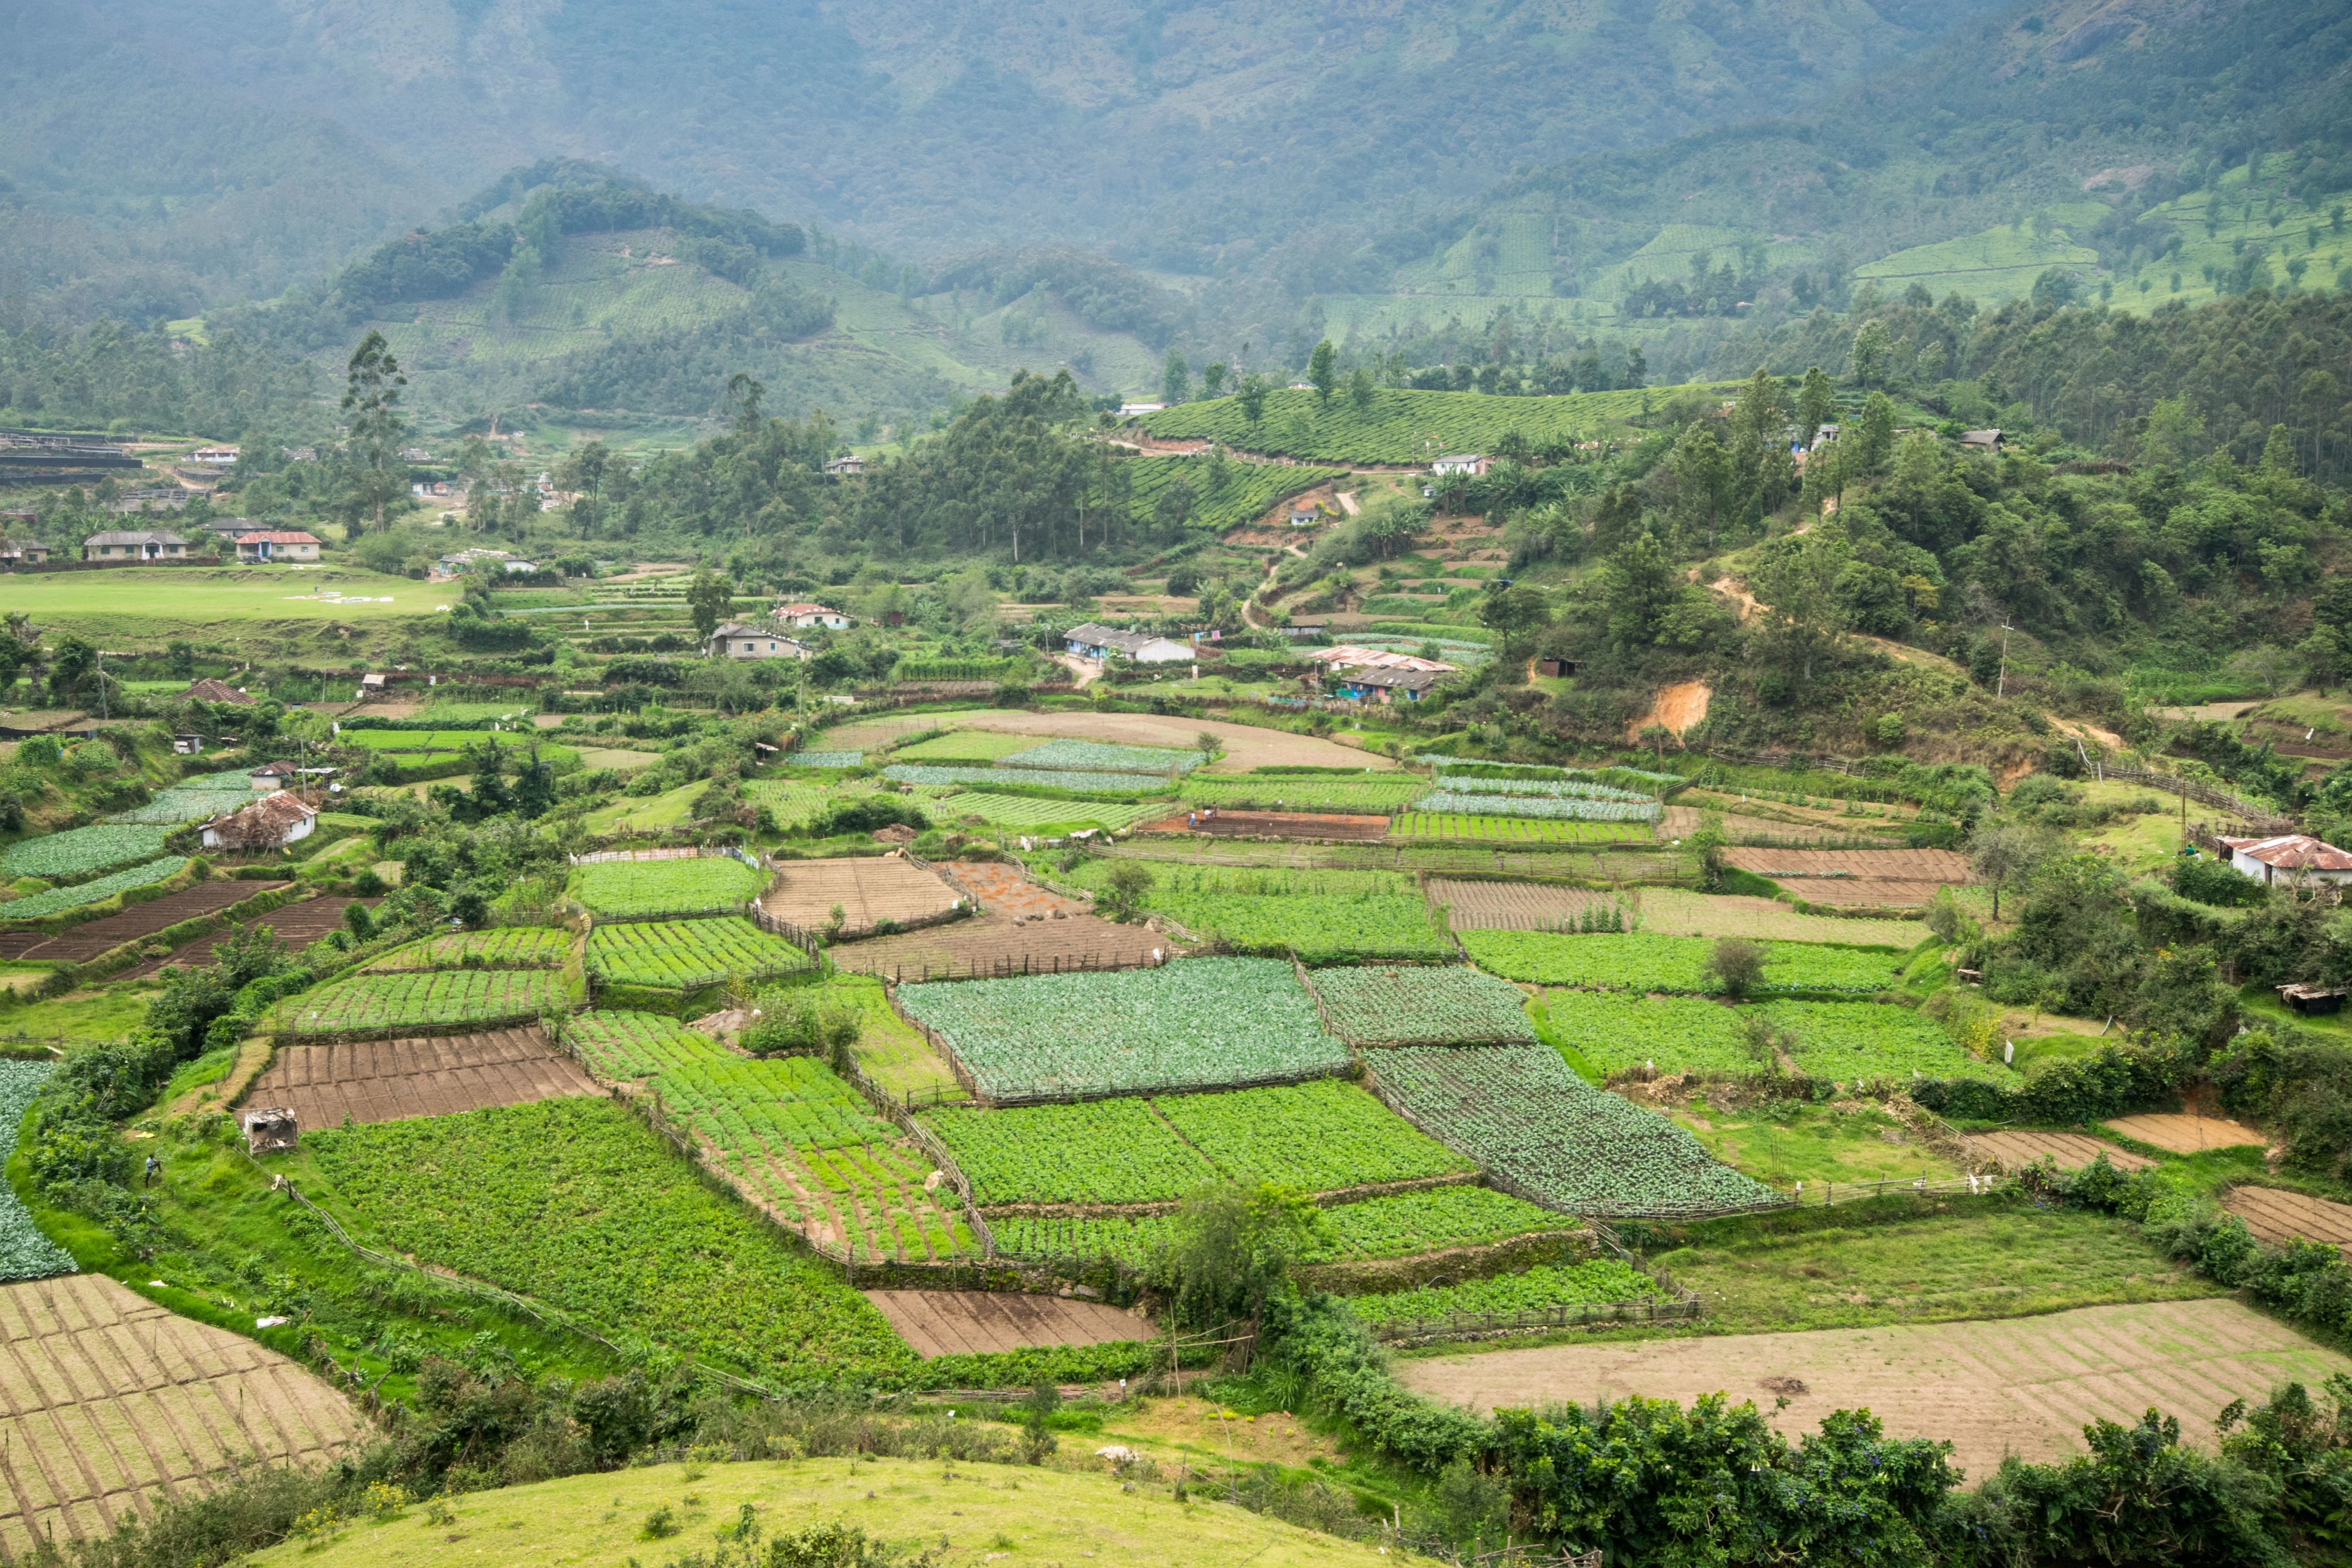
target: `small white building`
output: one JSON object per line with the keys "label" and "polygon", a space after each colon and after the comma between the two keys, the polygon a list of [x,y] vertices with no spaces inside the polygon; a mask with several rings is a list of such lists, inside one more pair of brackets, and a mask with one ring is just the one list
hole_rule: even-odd
{"label": "small white building", "polygon": [[292,794],[281,790],[240,809],[211,819],[202,829],[202,846],[208,849],[250,850],[283,847],[309,836],[314,830],[319,811]]}
{"label": "small white building", "polygon": [[237,558],[241,563],[267,563],[275,561],[316,563],[320,560],[322,542],[306,531],[265,531],[240,535],[235,541]]}
{"label": "small white building", "polygon": [[1166,406],[1165,403],[1126,402],[1121,405],[1118,412],[1120,418],[1129,418],[1163,411]]}
{"label": "small white building", "polygon": [[1440,478],[1455,475],[1473,478],[1483,476],[1487,472],[1488,459],[1485,455],[1471,453],[1448,455],[1434,459],[1431,466],[1432,475]]}
{"label": "small white building", "polygon": [[2218,842],[2230,851],[2229,865],[2242,874],[2264,884],[2300,877],[2313,882],[2352,883],[2352,855],[2307,835],[2293,834],[2263,838],[2221,838]]}
{"label": "small white building", "polygon": [[1161,637],[1114,628],[1087,622],[1070,629],[1064,635],[1068,653],[1096,662],[1106,662],[1114,652],[1139,664],[1181,662],[1194,657],[1189,645]]}
{"label": "small white building", "polygon": [[84,559],[121,564],[142,562],[186,560],[186,541],[175,533],[149,531],[110,531],[92,534],[84,541]]}
{"label": "small white building", "polygon": [[795,627],[824,627],[836,630],[848,629],[856,624],[853,618],[828,606],[814,603],[798,603],[779,605],[774,614],[778,619]]}
{"label": "small white building", "polygon": [[730,622],[718,626],[708,641],[707,649],[709,656],[740,659],[793,658],[805,660],[813,657],[813,648],[770,627],[751,624]]}
{"label": "small white building", "polygon": [[188,462],[205,467],[226,468],[234,466],[239,458],[239,448],[235,446],[211,446],[198,448],[189,455]]}
{"label": "small white building", "polygon": [[855,454],[847,454],[829,460],[824,465],[824,471],[828,476],[841,478],[862,476],[866,471],[866,459]]}

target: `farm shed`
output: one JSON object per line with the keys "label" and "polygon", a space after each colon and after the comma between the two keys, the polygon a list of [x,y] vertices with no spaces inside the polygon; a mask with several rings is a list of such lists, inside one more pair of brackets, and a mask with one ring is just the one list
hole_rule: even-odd
{"label": "farm shed", "polygon": [[296,1117],[291,1110],[281,1108],[254,1108],[246,1111],[242,1120],[250,1154],[258,1154],[292,1150],[298,1145],[299,1131]]}
{"label": "farm shed", "polygon": [[209,820],[202,828],[202,843],[205,848],[256,849],[282,847],[307,837],[314,829],[318,810],[288,791],[279,791],[236,811]]}
{"label": "farm shed", "polygon": [[175,533],[153,531],[105,531],[89,536],[84,542],[84,559],[121,564],[142,561],[184,560],[187,554],[185,540]]}
{"label": "farm shed", "polygon": [[709,656],[740,659],[793,658],[804,660],[812,657],[813,650],[807,646],[773,629],[751,624],[730,622],[716,628],[706,647]]}
{"label": "farm shed", "polygon": [[1457,672],[1457,666],[1416,656],[1340,644],[1332,647],[1318,650],[1308,656],[1310,660],[1333,670],[1361,668],[1381,670],[1410,671],[1440,674]]}
{"label": "farm shed", "polygon": [[1963,432],[1958,441],[1964,450],[1979,451],[1996,455],[2002,447],[2003,435],[2000,429],[1985,429]]}
{"label": "farm shed", "polygon": [[2343,884],[2352,881],[2352,855],[2307,835],[2295,834],[2262,838],[2222,838],[2218,841],[2230,851],[2229,865],[2242,875],[2268,885],[2284,875],[2290,879],[2302,876],[2313,881]]}
{"label": "farm shed", "polygon": [[852,477],[862,476],[866,470],[865,458],[854,454],[849,454],[831,459],[824,464],[824,471],[830,477]]}
{"label": "farm shed", "polygon": [[1180,662],[1193,657],[1188,646],[1165,637],[1114,628],[1087,622],[1069,629],[1065,635],[1068,653],[1101,663],[1115,652],[1138,663]]}

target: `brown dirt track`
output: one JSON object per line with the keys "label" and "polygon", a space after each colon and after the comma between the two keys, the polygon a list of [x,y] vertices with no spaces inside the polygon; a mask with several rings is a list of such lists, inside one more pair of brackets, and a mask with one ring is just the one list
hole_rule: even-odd
{"label": "brown dirt track", "polygon": [[2180,1113],[2151,1113],[2113,1119],[2103,1124],[2119,1134],[2174,1153],[2194,1153],[2207,1150],[2238,1146],[2260,1146],[2268,1142],[2264,1133],[2225,1118],[2210,1118]]}
{"label": "brown dirt track", "polygon": [[0,1508],[0,1559],[16,1560],[38,1540],[94,1538],[151,1510],[156,1499],[200,1496],[211,1478],[248,1457],[315,1465],[331,1458],[358,1435],[362,1423],[341,1395],[295,1363],[239,1335],[176,1316],[102,1276],[84,1275],[0,1287],[0,1337],[8,1350],[0,1374],[0,1476],[9,1487]]}
{"label": "brown dirt track", "polygon": [[1154,1336],[1152,1323],[1108,1304],[1059,1297],[978,1291],[871,1290],[864,1292],[920,1356],[990,1352],[1032,1348],[1144,1341]]}
{"label": "brown dirt track", "polygon": [[267,1069],[253,1081],[246,1104],[291,1109],[303,1130],[341,1125],[346,1115],[362,1123],[446,1114],[566,1096],[601,1093],[599,1087],[572,1058],[558,1052],[537,1026],[461,1036],[279,1047]]}
{"label": "brown dirt track", "polygon": [[942,973],[1009,967],[1012,973],[1022,973],[1024,959],[1031,970],[1096,965],[1124,967],[1145,962],[1154,949],[1169,954],[1183,952],[1168,934],[1136,925],[1118,924],[1088,913],[1020,921],[1006,914],[987,914],[918,931],[842,944],[830,950],[830,957],[843,970],[916,980],[927,970]]}
{"label": "brown dirt track", "polygon": [[[373,909],[382,900],[331,897],[305,900],[282,907],[247,923],[270,926],[281,948],[297,952],[333,931],[344,928],[344,910],[352,903],[363,903]],[[131,973],[126,978],[149,978],[164,966],[197,967],[210,963],[215,946],[245,927],[241,925],[227,931],[198,939]]]}
{"label": "brown dirt track", "polygon": [[47,962],[84,963],[122,943],[284,887],[283,882],[215,880],[200,883],[155,900],[131,906],[119,913],[76,926],[53,938],[36,932],[0,933],[0,959]]}
{"label": "brown dirt track", "polygon": [[[1735,1404],[1750,1399],[1790,1438],[1813,1429],[1832,1410],[1867,1407],[1883,1420],[1889,1436],[1950,1439],[1971,1482],[1981,1482],[2008,1451],[2042,1462],[2082,1453],[2081,1427],[2096,1416],[2131,1424],[2152,1405],[2179,1417],[2186,1437],[2210,1452],[2215,1415],[2235,1397],[2259,1403],[2277,1383],[2295,1378],[2315,1385],[2336,1372],[2352,1372],[2352,1360],[2227,1297],[2182,1301],[2102,1306],[2018,1319],[1573,1345],[1400,1361],[1398,1373],[1408,1386],[1443,1401],[1482,1408],[1620,1398],[1633,1394],[1688,1402],[1706,1393],[1727,1391]],[[1780,1414],[1766,1381],[1794,1377],[1805,1387]]]}
{"label": "brown dirt track", "polygon": [[933,917],[950,908],[959,895],[938,876],[898,857],[885,856],[784,862],[781,867],[782,885],[760,900],[768,913],[812,930],[824,930],[836,903],[844,908],[845,931],[864,931],[887,919],[901,921]]}
{"label": "brown dirt track", "polygon": [[2242,1185],[2232,1189],[2223,1199],[2222,1207],[2242,1218],[2255,1237],[2275,1244],[2299,1239],[2336,1246],[2352,1258],[2352,1206],[2278,1189]]}
{"label": "brown dirt track", "polygon": [[2131,1172],[2154,1165],[2151,1160],[2081,1133],[2004,1130],[1992,1132],[1969,1135],[1963,1140],[1972,1154],[2013,1174],[2048,1154],[2061,1169],[2074,1169],[2090,1164],[2103,1153],[2117,1170]]}
{"label": "brown dirt track", "polygon": [[1137,827],[1138,832],[1161,834],[1192,834],[1220,837],[1257,837],[1350,842],[1381,842],[1389,832],[1390,817],[1381,816],[1231,811],[1220,808],[1213,816],[1190,821],[1182,813]]}

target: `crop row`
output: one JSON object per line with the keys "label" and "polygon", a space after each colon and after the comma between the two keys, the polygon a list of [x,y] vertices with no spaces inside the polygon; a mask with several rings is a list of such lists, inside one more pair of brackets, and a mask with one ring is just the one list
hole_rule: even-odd
{"label": "crop row", "polygon": [[287,998],[273,1010],[266,1029],[291,1036],[382,1031],[454,1025],[509,1023],[567,1010],[572,1001],[560,977],[547,971],[455,971],[359,976]]}
{"label": "crop row", "polygon": [[1038,768],[1020,769],[898,763],[885,768],[883,776],[893,782],[926,785],[1025,785],[1049,787],[1075,792],[1126,796],[1172,793],[1173,785],[1165,774],[1055,770]]}
{"label": "crop row", "polygon": [[1537,1266],[1519,1273],[1379,1295],[1354,1296],[1343,1300],[1348,1311],[1369,1325],[1413,1319],[1443,1319],[1454,1314],[1525,1312],[1557,1307],[1590,1305],[1649,1299],[1660,1293],[1653,1278],[1621,1259],[1611,1258],[1558,1266]]}
{"label": "crop row", "polygon": [[563,1040],[584,1058],[593,1072],[610,1082],[646,1078],[671,1068],[707,1058],[714,1042],[670,1016],[638,1012],[596,1009],[570,1016],[563,1025]]}
{"label": "crop row", "polygon": [[[1692,994],[1717,994],[1722,984],[1707,966],[1717,943],[1707,939],[1639,932],[1577,935],[1509,931],[1471,931],[1459,933],[1464,948],[1477,965],[1512,980],[1546,984]],[[1899,961],[1892,954],[1817,943],[1768,942],[1759,994],[1830,992],[1868,996],[1893,987]]]}
{"label": "crop row", "polygon": [[594,1097],[561,1099],[457,1115],[304,1132],[304,1149],[383,1245],[575,1312],[595,1323],[781,1383],[857,1382],[909,1373],[917,1360],[878,1311],[816,1259],[698,1179],[691,1168],[621,1105]]}
{"label": "crop row", "polygon": [[1524,1012],[1525,997],[1516,986],[1465,964],[1408,966],[1329,966],[1309,976],[1332,1029],[1352,1045],[1534,1043],[1537,1037]]}
{"label": "crop row", "polygon": [[1454,815],[1517,816],[1610,823],[1656,822],[1661,809],[1654,800],[1601,799],[1549,795],[1475,794],[1445,789],[1423,796],[1412,805],[1416,812]]}
{"label": "crop row", "polygon": [[761,887],[761,874],[742,863],[722,856],[675,860],[597,862],[576,868],[571,879],[571,892],[596,917],[623,917],[669,914],[687,915],[741,908]]}
{"label": "crop row", "polygon": [[1131,805],[1098,801],[1067,800],[1003,795],[984,790],[963,790],[939,795],[933,816],[942,822],[957,822],[971,816],[991,826],[1015,828],[1090,824],[1108,830],[1120,830],[1139,822],[1155,820],[1170,815],[1171,804],[1164,800]]}
{"label": "crop row", "polygon": [[205,821],[242,808],[259,796],[241,781],[236,789],[196,789],[184,784],[159,792],[144,805],[110,815],[103,820],[109,825],[140,825],[173,826],[185,823]]}
{"label": "crop row", "polygon": [[1311,775],[1194,775],[1184,782],[1181,792],[1186,805],[1386,815],[1401,809],[1427,791],[1427,781],[1399,774],[1322,778]]}
{"label": "crop row", "polygon": [[559,969],[569,955],[572,939],[569,932],[556,928],[524,926],[449,933],[410,942],[392,950],[365,966],[365,973],[375,973],[457,969]]}
{"label": "crop row", "polygon": [[864,754],[861,751],[804,751],[790,753],[784,760],[790,766],[823,769],[854,769],[863,765]]}
{"label": "crop row", "polygon": [[1165,774],[1171,772],[1184,773],[1199,766],[1207,759],[1199,751],[1131,746],[1074,739],[1055,739],[997,758],[997,766],[1020,769]]}
{"label": "crop row", "polygon": [[1348,1065],[1346,1046],[1322,1033],[1312,1003],[1285,962],[1245,958],[1192,958],[1152,968],[903,986],[897,996],[908,1016],[941,1035],[989,1099],[1014,1100],[1299,1079],[1337,1073]]}
{"label": "crop row", "polygon": [[[1325,1235],[1301,1255],[1308,1261],[1351,1258],[1383,1258],[1408,1257],[1454,1247],[1492,1244],[1516,1236],[1562,1229],[1573,1224],[1559,1214],[1487,1187],[1453,1185],[1342,1204],[1321,1211]],[[1021,1256],[1067,1255],[1089,1258],[1110,1256],[1139,1266],[1174,1238],[1176,1221],[1171,1215],[1123,1216],[1006,1216],[990,1222],[1001,1251]]]}
{"label": "crop row", "polygon": [[1418,1124],[1506,1182],[1570,1213],[1601,1216],[1656,1215],[1759,1205],[1776,1201],[1770,1190],[1713,1159],[1691,1133],[1659,1114],[1592,1087],[1569,1071],[1558,1052],[1544,1047],[1378,1048],[1365,1055],[1379,1081]]}
{"label": "crop row", "polygon": [[1657,797],[1653,794],[1570,778],[1491,777],[1444,773],[1439,779],[1444,794],[1494,795],[1624,802],[1655,805]]}
{"label": "crop row", "polygon": [[1156,523],[1162,493],[1181,481],[1193,495],[1183,520],[1188,527],[1214,531],[1259,521],[1278,500],[1345,476],[1345,470],[1229,460],[1220,467],[1204,457],[1139,457],[1124,460],[1121,467],[1130,482],[1129,508],[1138,523]]}
{"label": "crop row", "polygon": [[[0,1281],[26,1280],[76,1271],[73,1258],[43,1234],[13,1189],[0,1185]],[[13,1154],[19,1129],[28,1107],[54,1070],[54,1063],[0,1059],[0,1164],[5,1164]]]}
{"label": "crop row", "polygon": [[733,916],[712,919],[599,925],[591,929],[586,946],[587,969],[608,983],[675,989],[690,988],[730,977],[747,982],[766,980],[811,967],[813,962],[803,949],[763,932],[744,917]]}
{"label": "crop row", "polygon": [[92,876],[161,855],[170,828],[159,825],[102,824],[21,840],[0,852],[0,879],[38,878],[49,879]]}
{"label": "crop row", "polygon": [[1621,843],[1636,838],[1647,841],[1654,834],[1646,824],[1625,826],[1601,822],[1516,816],[1466,816],[1415,811],[1393,818],[1389,837],[1399,841],[1418,839],[1504,843]]}
{"label": "crop row", "polygon": [[1361,408],[1348,395],[1324,402],[1312,391],[1270,390],[1257,422],[1248,421],[1236,397],[1182,404],[1139,420],[1147,433],[1168,439],[1209,439],[1237,448],[1345,463],[1426,464],[1443,454],[1490,451],[1506,431],[1518,431],[1532,444],[1589,438],[1602,422],[1642,412],[1642,394],[1621,392],[1507,398],[1478,394],[1377,389]]}
{"label": "crop row", "polygon": [[1244,952],[1293,953],[1310,965],[1357,957],[1398,960],[1451,959],[1457,954],[1451,937],[1442,929],[1426,900],[1418,895],[1381,894],[1252,896],[1163,892],[1151,895],[1150,904],[1201,936],[1213,936]]}
{"label": "crop row", "polygon": [[79,884],[0,902],[0,921],[30,920],[77,909],[130,889],[153,885],[176,876],[189,864],[185,857],[169,857]]}

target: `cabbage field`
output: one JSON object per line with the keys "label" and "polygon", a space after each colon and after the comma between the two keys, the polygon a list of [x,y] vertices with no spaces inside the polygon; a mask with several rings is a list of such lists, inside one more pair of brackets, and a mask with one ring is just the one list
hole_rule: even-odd
{"label": "cabbage field", "polygon": [[1525,996],[1516,986],[1465,964],[1416,966],[1345,965],[1319,969],[1309,978],[1332,1028],[1352,1045],[1535,1043],[1537,1037],[1525,1014]]}
{"label": "cabbage field", "polygon": [[1161,819],[1178,807],[1165,799],[1131,805],[1107,801],[1045,798],[1003,795],[981,788],[938,794],[924,809],[935,821],[952,824],[972,816],[990,826],[1016,829],[1092,825],[1108,830],[1121,830],[1137,823]]}
{"label": "cabbage field", "polygon": [[1543,1005],[1545,1019],[1558,1038],[1572,1047],[1603,1075],[1653,1064],[1663,1073],[1742,1073],[1761,1070],[1763,1065],[1748,1054],[1740,1033],[1740,1011],[1693,997],[1645,997],[1612,993],[1563,990],[1549,994]]}
{"label": "cabbage field", "polygon": [[1367,1062],[1389,1096],[1420,1125],[1496,1175],[1565,1212],[1597,1216],[1660,1216],[1767,1205],[1781,1200],[1771,1190],[1713,1159],[1691,1133],[1663,1116],[1584,1083],[1547,1047],[1381,1048],[1365,1052]]}
{"label": "cabbage field", "polygon": [[988,1099],[1009,1101],[1096,1094],[1248,1085],[1327,1076],[1345,1070],[1349,1053],[1342,1043],[1323,1034],[1311,1002],[1286,962],[1246,958],[1191,958],[1150,969],[906,985],[897,994],[907,1016],[940,1033]]}
{"label": "cabbage field", "polygon": [[1412,1319],[1443,1319],[1455,1313],[1518,1313],[1561,1306],[1596,1305],[1648,1299],[1661,1294],[1654,1279],[1629,1263],[1612,1257],[1567,1265],[1538,1266],[1516,1274],[1379,1295],[1352,1296],[1343,1299],[1344,1307],[1360,1321],[1375,1325]]}
{"label": "cabbage field", "polygon": [[1654,831],[1646,823],[1625,826],[1603,822],[1510,816],[1465,816],[1414,810],[1393,817],[1390,835],[1391,841],[1466,842],[1500,847],[1522,844],[1617,844],[1651,839]]}
{"label": "cabbage field", "polygon": [[1776,1001],[1762,1008],[1774,1023],[1795,1036],[1789,1054],[1806,1076],[1846,1081],[1874,1079],[1974,1078],[2014,1089],[2024,1080],[2007,1065],[1973,1057],[1954,1042],[1936,1024],[1906,1009],[1863,1004]]}
{"label": "cabbage field", "polygon": [[[1571,934],[1507,931],[1465,931],[1459,937],[1471,960],[1486,969],[1513,980],[1552,985],[1699,994],[1715,994],[1720,986],[1705,966],[1717,943],[1712,940],[1638,932]],[[1865,996],[1893,988],[1901,960],[1894,954],[1816,943],[1769,942],[1759,994],[1830,992]]]}
{"label": "cabbage field", "polygon": [[455,971],[362,975],[286,998],[270,1012],[261,1031],[293,1036],[344,1034],[395,1034],[403,1030],[444,1030],[455,1026],[478,1026],[516,1023],[569,1010],[573,999],[560,976],[551,971]]}
{"label": "cabbage field", "polygon": [[863,765],[864,752],[857,751],[831,751],[813,750],[790,753],[784,760],[789,766],[820,769],[855,769]]}
{"label": "cabbage field", "polygon": [[1598,798],[1533,792],[1523,794],[1489,790],[1486,786],[1513,781],[1477,780],[1475,791],[1446,789],[1422,796],[1412,805],[1414,812],[1441,815],[1516,816],[1584,822],[1654,824],[1662,809],[1655,801],[1635,798]]}
{"label": "cabbage field", "polygon": [[0,851],[0,880],[30,878],[53,879],[91,877],[160,856],[171,830],[163,825],[104,824],[24,839]]}
{"label": "cabbage field", "polygon": [[1293,953],[1308,964],[1328,963],[1359,957],[1389,960],[1444,960],[1456,957],[1457,950],[1425,900],[1417,893],[1287,894],[1259,897],[1242,894],[1169,892],[1151,895],[1149,904],[1199,936],[1219,938],[1236,950],[1251,952]]}
{"label": "cabbage field", "polygon": [[130,889],[150,886],[176,877],[189,863],[185,857],[170,857],[88,881],[0,903],[0,921],[30,920],[75,910]]}
{"label": "cabbage field", "polygon": [[721,856],[690,859],[599,862],[577,867],[571,875],[570,892],[596,917],[686,916],[738,912],[765,885],[761,874],[740,862]]}
{"label": "cabbage field", "polygon": [[570,954],[572,934],[560,928],[527,926],[449,933],[403,944],[365,965],[363,973],[383,973],[470,968],[491,969],[559,969]]}
{"label": "cabbage field", "polygon": [[1201,765],[1206,759],[1200,751],[1129,746],[1075,739],[1055,739],[1007,754],[995,761],[998,767],[1017,769],[1165,774],[1171,771],[1184,773]]}
{"label": "cabbage field", "polygon": [[[42,1233],[13,1189],[0,1184],[0,1281],[32,1279],[75,1272],[78,1268],[71,1257]],[[11,1158],[26,1109],[55,1069],[54,1063],[0,1059],[0,1165]]]}
{"label": "cabbage field", "polygon": [[802,948],[768,934],[740,915],[710,919],[593,926],[585,944],[588,973],[607,983],[674,990],[691,990],[732,979],[748,984],[814,968],[814,962]]}
{"label": "cabbage field", "polygon": [[1175,786],[1166,774],[1085,771],[898,763],[884,768],[883,776],[892,782],[928,785],[992,785],[1047,787],[1077,793],[1128,796],[1171,794]]}
{"label": "cabbage field", "polygon": [[103,821],[111,825],[128,824],[172,826],[193,822],[201,822],[238,810],[259,797],[242,773],[236,773],[234,787],[197,787],[191,782],[158,792],[146,804],[108,816]]}
{"label": "cabbage field", "polygon": [[[1559,1214],[1487,1187],[1451,1185],[1340,1204],[1322,1211],[1329,1239],[1306,1253],[1307,1260],[1402,1258],[1454,1247],[1489,1245],[1518,1236],[1574,1229],[1576,1222]],[[1105,1216],[1023,1215],[991,1219],[1000,1251],[1024,1256],[1060,1254],[1092,1258],[1108,1255],[1139,1265],[1174,1237],[1174,1221],[1167,1214]]]}
{"label": "cabbage field", "polygon": [[1184,780],[1181,791],[1185,805],[1389,816],[1428,791],[1428,781],[1400,773],[1365,775],[1232,774],[1194,775]]}

